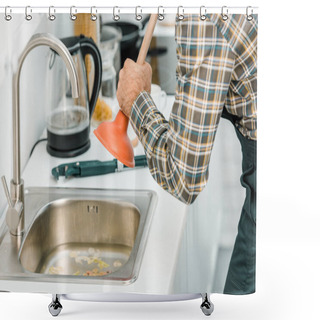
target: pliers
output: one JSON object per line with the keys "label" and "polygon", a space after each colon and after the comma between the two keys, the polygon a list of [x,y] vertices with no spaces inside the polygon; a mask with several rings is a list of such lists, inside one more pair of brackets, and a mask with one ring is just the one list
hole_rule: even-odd
{"label": "pliers", "polygon": [[[122,165],[119,165],[117,158],[109,161],[102,161],[96,160],[75,162],[62,164],[52,169],[51,172],[55,179],[59,181],[59,176],[65,176],[66,179],[71,176],[78,177],[83,177],[99,175],[113,173],[117,171],[121,171]],[[144,155],[134,156],[135,163],[135,167],[143,167],[148,166],[146,156]],[[124,164],[123,167],[127,167]]]}

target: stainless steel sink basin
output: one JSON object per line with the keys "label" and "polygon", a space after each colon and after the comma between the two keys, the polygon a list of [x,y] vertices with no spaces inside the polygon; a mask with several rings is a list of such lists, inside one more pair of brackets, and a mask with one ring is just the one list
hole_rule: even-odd
{"label": "stainless steel sink basin", "polygon": [[42,209],[33,223],[23,244],[20,256],[20,260],[23,267],[30,272],[67,275],[99,276],[115,272],[127,263],[133,248],[139,227],[140,215],[139,209],[130,203],[95,200],[62,199],[51,202]]}
{"label": "stainless steel sink basin", "polygon": [[[23,240],[18,256],[22,268],[12,268],[20,271],[18,276],[33,277],[38,281],[53,281],[87,283],[99,281],[103,284],[129,284],[137,279],[141,263],[156,199],[155,193],[151,191],[137,190],[79,189],[47,188],[30,188],[25,191],[26,215],[26,225],[29,226]],[[0,245],[0,256],[9,250],[1,250],[6,241]],[[2,268],[0,262],[0,277],[2,269],[9,272],[9,267]],[[7,262],[18,260],[11,257]]]}

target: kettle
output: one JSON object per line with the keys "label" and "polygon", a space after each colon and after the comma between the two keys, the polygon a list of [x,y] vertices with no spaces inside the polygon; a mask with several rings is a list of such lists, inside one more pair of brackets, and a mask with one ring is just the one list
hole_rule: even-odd
{"label": "kettle", "polygon": [[[78,156],[86,151],[90,148],[90,121],[100,92],[102,73],[102,65],[101,56],[98,47],[92,39],[82,35],[65,38],[61,40],[69,51],[75,64],[78,75],[79,89],[79,98],[73,99],[71,93],[71,85],[67,71],[60,56],[52,50],[49,56],[48,74],[47,78],[49,87],[48,93],[47,130],[47,150],[50,155],[57,157],[65,158]],[[93,83],[92,88],[89,85]]]}

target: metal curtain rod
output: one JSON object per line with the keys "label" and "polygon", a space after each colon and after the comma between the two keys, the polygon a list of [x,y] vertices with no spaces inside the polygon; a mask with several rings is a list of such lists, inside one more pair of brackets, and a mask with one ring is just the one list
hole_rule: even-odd
{"label": "metal curtain rod", "polygon": [[117,6],[110,7],[94,6],[89,7],[79,6],[64,7],[60,6],[45,6],[28,6],[24,7],[20,6],[0,6],[0,13],[7,15],[23,13],[21,14],[29,15],[41,13],[53,14],[66,13],[72,14],[83,13],[88,13],[92,15],[101,14],[135,14],[135,15],[156,13],[164,15],[169,14],[198,14],[196,13],[205,14],[219,13],[226,14],[254,14],[258,13],[258,7],[254,6],[240,7],[230,6],[217,6],[213,7],[209,6],[187,7],[182,6],[170,7],[165,6],[151,7],[138,6],[134,7],[124,6],[125,7]]}

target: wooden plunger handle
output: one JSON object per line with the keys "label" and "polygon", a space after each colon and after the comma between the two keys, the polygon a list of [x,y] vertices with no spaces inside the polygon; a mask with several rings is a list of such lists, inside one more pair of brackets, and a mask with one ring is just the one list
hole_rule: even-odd
{"label": "wooden plunger handle", "polygon": [[[157,22],[158,16],[157,14],[151,14],[146,30],[143,41],[140,48],[139,53],[137,60],[137,64],[142,65],[145,61],[150,45],[153,35],[154,30]],[[131,142],[132,146],[135,147],[137,146],[139,141],[137,136]]]}
{"label": "wooden plunger handle", "polygon": [[144,62],[146,58],[150,45],[155,27],[157,22],[158,16],[157,14],[151,14],[149,21],[147,25],[146,30],[142,44],[140,48],[139,54],[137,60],[137,64],[142,65]]}

